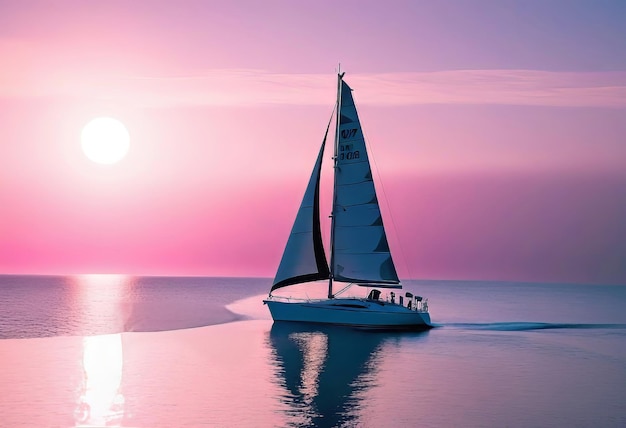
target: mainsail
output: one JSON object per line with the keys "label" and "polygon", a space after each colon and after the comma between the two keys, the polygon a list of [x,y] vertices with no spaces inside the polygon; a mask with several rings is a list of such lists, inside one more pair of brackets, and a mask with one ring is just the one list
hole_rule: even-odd
{"label": "mainsail", "polygon": [[333,209],[334,218],[332,268],[334,280],[362,284],[384,284],[395,285],[400,283],[390,252],[375,189],[363,135],[350,87],[341,79],[341,102],[339,117],[335,171],[335,197]]}

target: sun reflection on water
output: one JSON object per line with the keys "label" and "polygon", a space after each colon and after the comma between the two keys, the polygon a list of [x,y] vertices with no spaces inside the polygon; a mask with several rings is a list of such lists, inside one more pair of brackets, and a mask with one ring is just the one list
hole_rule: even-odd
{"label": "sun reflection on water", "polygon": [[122,378],[123,360],[122,341],[121,334],[87,337],[83,338],[83,361],[84,377],[82,389],[75,415],[77,426],[120,426],[124,412],[124,397],[121,393],[120,389]]}
{"label": "sun reflection on water", "polygon": [[[78,400],[74,414],[76,426],[121,426],[124,413],[125,400],[121,390],[123,367],[123,355],[122,336],[119,332],[115,334],[88,336],[83,338],[83,378],[80,388]],[[83,312],[87,318],[95,317],[102,320],[114,320],[119,319],[119,307],[122,296],[130,282],[130,278],[118,275],[84,275],[76,278]],[[90,322],[89,318],[84,322]]]}

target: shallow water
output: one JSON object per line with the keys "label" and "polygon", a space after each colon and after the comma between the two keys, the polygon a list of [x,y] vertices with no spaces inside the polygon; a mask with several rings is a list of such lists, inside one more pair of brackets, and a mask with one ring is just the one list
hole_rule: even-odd
{"label": "shallow water", "polygon": [[136,277],[120,275],[42,276],[28,276],[0,275],[0,307],[6,308],[6,314],[0,318],[0,338],[22,338],[116,333],[134,331],[162,331],[211,325],[238,320],[243,316],[227,310],[225,305],[245,296],[265,292],[269,280],[250,278],[157,277]]}
{"label": "shallow water", "polygon": [[425,333],[387,333],[273,323],[260,300],[270,281],[259,279],[82,277],[0,277],[1,300],[0,339],[0,413],[3,426],[350,426],[369,427],[392,426],[506,426],[513,427],[546,426],[626,426],[626,313],[626,287],[569,285],[422,281],[414,282],[415,290],[430,299],[431,316],[438,327]]}

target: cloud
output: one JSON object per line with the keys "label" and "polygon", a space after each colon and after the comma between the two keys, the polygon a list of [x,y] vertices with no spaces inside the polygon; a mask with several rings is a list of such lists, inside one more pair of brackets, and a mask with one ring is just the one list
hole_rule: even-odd
{"label": "cloud", "polygon": [[626,107],[626,72],[555,72],[531,70],[454,70],[422,73],[400,73],[354,76],[354,87],[358,83],[363,85],[363,102],[398,105],[425,104],[483,104],[594,107]]}
{"label": "cloud", "polygon": [[[47,56],[38,48],[27,43],[0,40],[0,57],[12,58],[0,72],[0,97],[70,97],[114,100],[126,103],[158,107],[185,106],[327,105],[333,101],[335,92],[335,77],[327,74],[276,73],[264,70],[246,69],[184,70],[176,72],[123,67],[110,68],[73,62],[70,53],[66,55]],[[378,73],[351,73],[345,77],[355,91],[355,97],[360,104],[395,106],[434,104],[473,104],[626,108],[626,71],[602,72],[561,72],[530,70],[493,69],[489,70],[454,70],[427,72]]]}

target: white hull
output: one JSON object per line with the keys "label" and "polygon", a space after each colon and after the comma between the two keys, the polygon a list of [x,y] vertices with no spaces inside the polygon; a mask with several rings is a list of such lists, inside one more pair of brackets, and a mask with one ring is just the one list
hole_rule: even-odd
{"label": "white hull", "polygon": [[270,299],[264,301],[268,306],[274,321],[285,321],[329,324],[381,329],[427,329],[431,328],[429,312],[410,309],[404,306],[384,301],[353,298],[339,298],[335,299],[304,301],[282,301]]}

